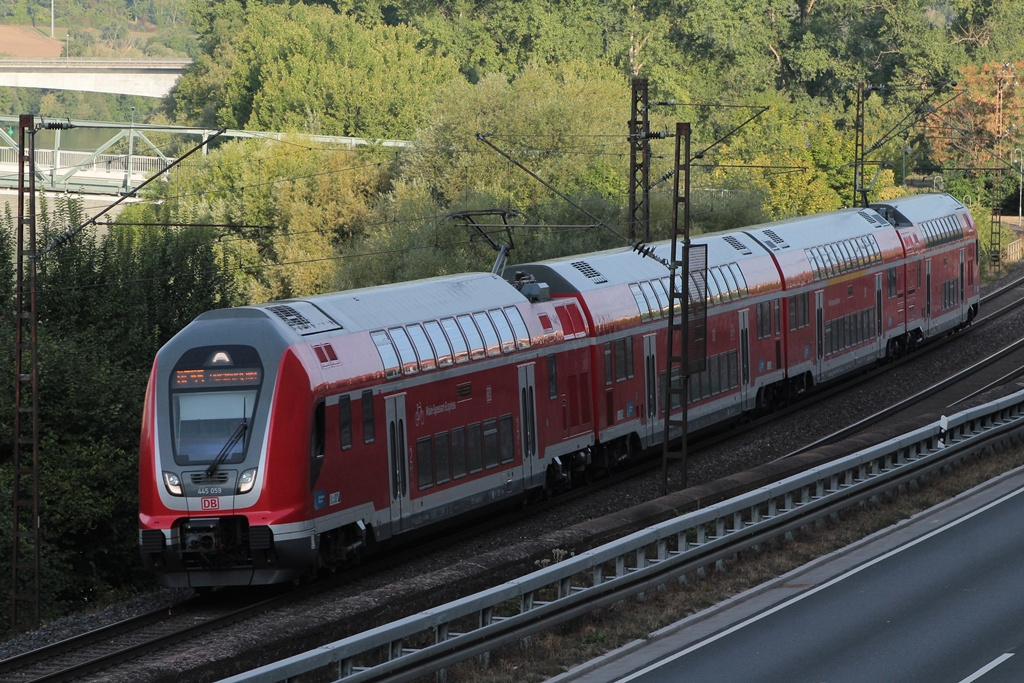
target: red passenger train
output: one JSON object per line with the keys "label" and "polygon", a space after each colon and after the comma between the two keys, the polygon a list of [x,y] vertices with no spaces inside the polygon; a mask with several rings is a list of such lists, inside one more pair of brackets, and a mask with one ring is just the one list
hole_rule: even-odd
{"label": "red passenger train", "polygon": [[[496,502],[569,486],[595,468],[603,470],[662,439],[669,280],[666,267],[627,248],[517,266],[509,282],[493,274],[465,274],[204,313],[158,352],[147,391],[140,447],[140,545],[143,561],[164,585],[201,587],[279,583],[352,559],[376,545]],[[901,354],[930,338],[968,324],[979,311],[978,243],[969,210],[949,195],[932,194],[699,237],[693,243],[707,245],[707,362],[705,371],[690,378],[688,416],[691,431],[772,405],[867,364]],[[667,259],[670,244],[654,246]]]}

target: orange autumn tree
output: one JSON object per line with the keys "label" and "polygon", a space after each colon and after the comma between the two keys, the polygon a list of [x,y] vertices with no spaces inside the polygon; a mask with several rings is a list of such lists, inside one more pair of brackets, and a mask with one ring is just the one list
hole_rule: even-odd
{"label": "orange autumn tree", "polygon": [[962,68],[958,89],[962,92],[956,99],[927,117],[926,128],[934,160],[946,170],[962,172],[966,175],[984,175],[991,171],[1008,170],[1013,160],[1013,150],[1024,146],[1024,87],[1020,84],[1024,76],[1024,61],[1000,63],[989,63],[979,66],[972,64]]}

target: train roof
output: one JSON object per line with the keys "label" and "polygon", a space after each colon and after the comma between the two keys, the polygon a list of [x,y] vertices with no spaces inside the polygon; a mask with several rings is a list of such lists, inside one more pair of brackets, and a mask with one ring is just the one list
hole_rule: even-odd
{"label": "train roof", "polygon": [[966,210],[966,206],[949,194],[943,193],[929,193],[908,196],[886,201],[870,204],[875,209],[898,227],[904,227],[911,224],[918,224],[924,221],[949,215]]}
{"label": "train roof", "polygon": [[526,298],[502,278],[489,273],[468,273],[393,284],[349,290],[297,299],[263,303],[245,308],[265,310],[282,320],[301,336],[340,330],[354,332],[374,330],[526,302]]}
{"label": "train roof", "polygon": [[505,269],[507,275],[517,272],[531,273],[538,281],[548,284],[553,293],[582,292],[616,284],[630,283],[668,276],[669,270],[655,259],[647,258],[627,247],[610,250],[553,259],[532,263],[511,265]]}
{"label": "train roof", "polygon": [[767,250],[776,252],[792,249],[804,249],[874,233],[880,229],[891,230],[892,226],[873,209],[853,208],[745,227],[743,231],[752,237]]}
{"label": "train roof", "polygon": [[[892,231],[892,226],[873,209],[855,208],[749,226],[736,231],[705,234],[693,238],[692,245],[707,245],[707,266],[711,268],[734,263],[754,265],[772,253],[796,251],[875,233],[881,230]],[[616,284],[626,284],[668,276],[668,269],[655,259],[645,258],[627,247],[611,250],[548,260],[536,263],[517,265],[515,269],[531,273],[539,281],[548,283],[553,293],[585,292]],[[668,260],[671,254],[671,242],[663,241],[651,245],[657,257]],[[775,276],[768,279],[777,280],[777,270]]]}

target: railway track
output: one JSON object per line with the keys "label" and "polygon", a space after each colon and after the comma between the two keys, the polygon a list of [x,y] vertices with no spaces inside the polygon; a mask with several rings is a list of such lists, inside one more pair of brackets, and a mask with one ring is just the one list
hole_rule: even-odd
{"label": "railway track", "polygon": [[[330,580],[295,590],[283,591],[260,600],[242,599],[239,592],[221,591],[131,619],[21,655],[0,661],[0,680],[13,682],[87,680],[97,673],[161,650],[205,636],[211,632],[334,589],[345,583],[358,582],[361,576],[430,552],[438,545],[454,543],[450,535],[441,540],[429,540],[424,544],[340,574]],[[918,394],[896,406],[818,441],[801,450],[835,441],[857,431],[862,431],[912,406],[920,410],[923,401],[928,400],[927,406],[941,409],[943,401],[961,400],[1001,379],[1016,377],[1009,369],[1024,367],[1024,342],[996,358],[991,356],[984,367],[974,366],[960,373],[956,382],[947,382],[945,390],[936,389],[926,397]],[[983,300],[982,315],[966,333],[977,334],[988,324],[1024,305],[1024,279],[1018,279],[987,295]],[[580,497],[600,494],[601,487],[622,478],[597,480],[590,486],[531,508],[531,515],[570,504]],[[502,517],[462,528],[454,539],[463,540],[504,525]],[[855,383],[867,382],[901,364],[913,362],[921,354],[914,354],[854,379]],[[734,439],[738,433],[748,433],[779,417],[778,412],[743,426],[742,431],[730,430],[729,437]],[[623,474],[627,477],[642,477],[660,465],[649,463]],[[974,381],[975,387],[969,392],[964,390],[964,377],[978,377],[983,369],[992,378]],[[850,383],[815,392],[814,399],[848,390]],[[929,344],[928,352],[966,335],[962,334]],[[782,412],[801,410],[809,404],[806,400],[785,408]],[[522,510],[507,513],[509,519],[522,517]]]}

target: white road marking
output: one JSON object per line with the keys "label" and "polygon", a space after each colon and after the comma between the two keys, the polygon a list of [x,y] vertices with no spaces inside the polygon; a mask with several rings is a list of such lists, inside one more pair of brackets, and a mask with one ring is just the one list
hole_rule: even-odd
{"label": "white road marking", "polygon": [[1014,655],[1014,653],[1005,653],[993,661],[970,676],[962,680],[960,683],[971,683],[977,680],[990,671]]}
{"label": "white road marking", "polygon": [[[1023,493],[1024,487],[1006,495],[974,511],[924,535],[900,547],[886,553],[800,595],[794,597],[774,607],[729,628],[628,676],[618,679],[616,683],[627,683],[640,677],[735,632],[832,586],[860,572],[886,560],[935,536],[991,509]],[[991,668],[1003,661],[1011,655],[1004,655],[988,666]],[[968,678],[960,683],[968,683],[976,678]],[[974,675],[979,675],[990,669],[987,668]]]}

